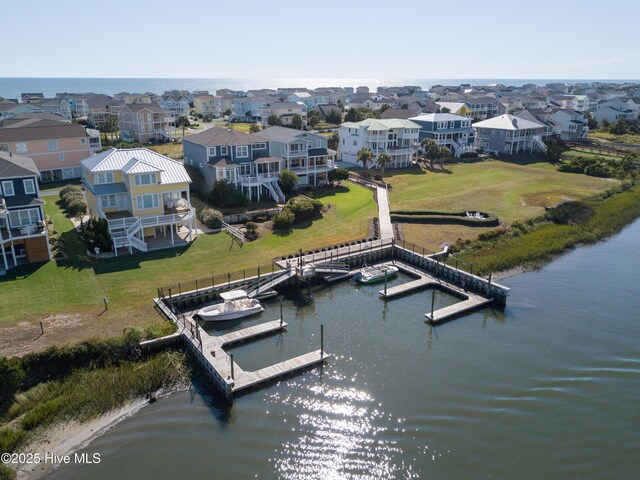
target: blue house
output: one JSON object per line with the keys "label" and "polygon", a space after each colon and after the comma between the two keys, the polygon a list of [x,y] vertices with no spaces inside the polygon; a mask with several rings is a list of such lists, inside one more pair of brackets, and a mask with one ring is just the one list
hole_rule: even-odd
{"label": "blue house", "polygon": [[267,195],[279,202],[284,200],[284,196],[277,183],[278,178],[281,168],[281,158],[270,157],[270,144],[268,140],[254,134],[239,132],[229,128],[213,127],[198,134],[184,138],[183,143],[184,163],[200,170],[204,177],[201,188],[203,193],[210,191],[214,183],[219,180],[223,180],[240,188],[252,200],[258,200],[263,196]]}
{"label": "blue house", "polygon": [[32,159],[0,151],[0,274],[4,274],[9,269],[24,263],[33,263],[47,261],[51,258],[48,235],[43,208],[44,202],[40,199],[38,185],[39,172]]}
{"label": "blue house", "polygon": [[423,114],[409,119],[420,125],[419,140],[421,141],[426,138],[433,140],[441,146],[449,148],[456,157],[467,151],[472,151],[474,131],[471,125],[471,119],[466,117],[461,116],[448,113],[432,113],[430,114]]}

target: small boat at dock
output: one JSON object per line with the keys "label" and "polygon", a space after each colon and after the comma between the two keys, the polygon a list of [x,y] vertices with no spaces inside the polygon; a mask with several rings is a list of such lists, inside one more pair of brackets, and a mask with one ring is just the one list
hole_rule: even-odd
{"label": "small boat at dock", "polygon": [[246,291],[242,290],[233,290],[228,292],[224,292],[219,295],[223,301],[199,310],[196,315],[204,321],[222,321],[235,319],[256,314],[263,311],[265,309],[257,299],[249,298]]}
{"label": "small boat at dock", "polygon": [[390,278],[394,276],[398,273],[399,269],[392,265],[379,265],[375,266],[366,266],[361,269],[356,279],[359,283],[366,284],[370,284],[382,281],[386,278]]}

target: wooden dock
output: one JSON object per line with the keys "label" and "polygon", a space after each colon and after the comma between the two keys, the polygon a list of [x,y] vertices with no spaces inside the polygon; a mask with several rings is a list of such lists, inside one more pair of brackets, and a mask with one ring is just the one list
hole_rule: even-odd
{"label": "wooden dock", "polygon": [[479,308],[492,302],[492,299],[488,299],[471,293],[467,293],[468,297],[467,299],[449,306],[437,310],[433,312],[433,318],[430,313],[424,314],[428,321],[435,324],[444,322],[453,318],[459,315],[465,314],[475,309]]}
{"label": "wooden dock", "polygon": [[283,331],[288,327],[286,323],[279,320],[270,321],[217,336],[207,334],[191,317],[187,317],[183,334],[191,344],[192,348],[198,353],[200,360],[206,363],[204,367],[211,372],[215,380],[225,391],[228,396],[232,396],[239,392],[267,383],[301,370],[324,363],[331,355],[320,350],[313,351],[285,361],[254,371],[245,371],[233,360],[233,356],[227,353],[223,347],[242,342],[253,340],[259,337]]}

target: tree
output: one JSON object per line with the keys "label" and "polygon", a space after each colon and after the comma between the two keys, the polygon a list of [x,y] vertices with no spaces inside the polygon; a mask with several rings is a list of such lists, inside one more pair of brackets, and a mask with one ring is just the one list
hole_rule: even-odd
{"label": "tree", "polygon": [[344,168],[340,167],[335,169],[328,172],[328,180],[332,182],[337,181],[348,180],[349,178],[349,171]]}
{"label": "tree", "polygon": [[336,103],[336,104],[341,111],[344,111],[344,105],[342,101],[343,100],[338,99]]}
{"label": "tree", "polygon": [[400,108],[403,109],[409,109],[409,107],[408,102],[407,104],[406,102],[402,104]]}
{"label": "tree", "polygon": [[296,114],[294,114],[291,120],[291,124],[294,128],[299,130],[302,129],[303,123],[302,117],[300,115]]}
{"label": "tree", "polygon": [[594,130],[598,127],[598,123],[596,119],[588,112],[585,112],[585,116],[587,120],[587,125],[590,130]]}
{"label": "tree", "polygon": [[250,111],[246,111],[245,114],[245,118],[247,122],[251,121],[253,118],[252,112]]}
{"label": "tree", "polygon": [[328,147],[331,149],[337,150],[339,145],[339,133],[335,130],[331,135],[331,136],[328,140]]}
{"label": "tree", "polygon": [[348,110],[346,115],[345,116],[345,121],[348,122],[356,122],[358,121],[358,117],[357,112],[355,108],[352,108]]}
{"label": "tree", "polygon": [[326,122],[329,123],[337,125],[341,123],[342,123],[342,116],[341,112],[337,109],[331,109],[325,118]]}
{"label": "tree", "polygon": [[321,120],[319,115],[318,112],[314,111],[312,113],[308,115],[307,123],[312,127],[315,127],[320,121]]}
{"label": "tree", "polygon": [[380,107],[379,112],[382,113],[383,113],[391,107],[388,103],[385,103]]}
{"label": "tree", "polygon": [[119,128],[119,121],[118,116],[114,115],[108,115],[105,119],[101,129],[105,134],[105,140],[106,138],[106,133],[111,133],[111,140],[113,140],[113,135]]}
{"label": "tree", "polygon": [[175,120],[175,125],[177,128],[182,127],[183,138],[185,135],[185,127],[189,127],[190,126],[190,122],[187,116],[180,116]]}
{"label": "tree", "polygon": [[546,155],[547,159],[550,163],[555,163],[559,162],[561,158],[561,154],[563,153],[564,149],[560,143],[556,139],[552,138],[544,142],[546,143],[547,149]]}
{"label": "tree", "polygon": [[377,159],[377,163],[381,170],[382,175],[384,175],[385,168],[388,166],[392,159],[390,155],[386,153],[382,153],[378,155]]}
{"label": "tree", "polygon": [[[433,164],[435,160],[444,158],[450,154],[448,149],[439,145],[432,139],[424,138],[421,143],[426,156],[430,163],[430,168],[434,169],[433,168]],[[441,161],[441,167],[443,167],[443,163]]]}
{"label": "tree", "polygon": [[366,170],[367,164],[371,162],[372,160],[372,151],[367,148],[363,148],[358,152],[356,161],[359,163],[362,163],[363,169],[363,176],[366,176]]}
{"label": "tree", "polygon": [[450,113],[451,111],[450,109],[446,107],[442,107],[440,111],[440,113]]}
{"label": "tree", "polygon": [[615,124],[612,125],[609,132],[615,135],[624,135],[626,132],[626,122],[622,119],[618,119]]}
{"label": "tree", "polygon": [[231,116],[232,114],[232,110],[230,109],[228,109],[223,112],[224,117],[225,116]]}
{"label": "tree", "polygon": [[250,133],[256,133],[260,131],[261,131],[261,127],[259,124],[255,123],[254,123],[250,125],[249,129]]}
{"label": "tree", "polygon": [[268,122],[269,126],[274,126],[279,124],[280,123],[279,118],[276,114],[271,114],[268,118]]}
{"label": "tree", "polygon": [[298,181],[297,175],[293,172],[285,169],[280,172],[278,179],[278,183],[282,191],[286,195],[291,195],[295,191]]}

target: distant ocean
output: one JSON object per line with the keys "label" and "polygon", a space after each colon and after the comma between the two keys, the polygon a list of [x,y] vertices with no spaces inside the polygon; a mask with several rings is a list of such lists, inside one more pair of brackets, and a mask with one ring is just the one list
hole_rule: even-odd
{"label": "distant ocean", "polygon": [[22,92],[41,92],[47,97],[51,97],[60,92],[80,93],[91,92],[112,95],[119,92],[151,92],[160,94],[167,90],[184,89],[191,91],[198,90],[207,90],[213,93],[218,89],[227,88],[235,90],[243,90],[269,88],[300,87],[312,88],[323,87],[368,86],[373,92],[379,86],[397,86],[410,85],[421,86],[424,90],[436,84],[455,85],[466,83],[477,85],[486,85],[492,83],[500,83],[512,86],[520,86],[530,83],[542,85],[552,82],[574,83],[599,81],[608,83],[637,82],[637,80],[600,80],[578,79],[424,79],[327,78],[265,79],[248,79],[216,78],[210,79],[190,78],[24,78],[0,78],[0,96],[7,98],[19,98]]}

